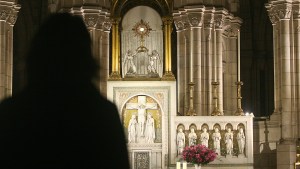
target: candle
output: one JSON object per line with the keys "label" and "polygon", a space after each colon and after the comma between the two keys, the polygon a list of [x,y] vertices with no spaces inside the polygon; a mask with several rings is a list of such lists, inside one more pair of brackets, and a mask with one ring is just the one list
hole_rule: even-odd
{"label": "candle", "polygon": [[178,162],[176,164],[176,169],[180,169],[181,168],[180,165],[182,163]]}
{"label": "candle", "polygon": [[187,169],[187,162],[183,162],[183,169]]}
{"label": "candle", "polygon": [[237,65],[237,73],[238,83],[240,80],[240,30],[238,30],[238,50]]}

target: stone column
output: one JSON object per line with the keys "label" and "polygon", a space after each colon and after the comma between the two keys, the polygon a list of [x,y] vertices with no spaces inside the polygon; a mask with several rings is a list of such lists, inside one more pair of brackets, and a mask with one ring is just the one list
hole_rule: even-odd
{"label": "stone column", "polygon": [[109,47],[110,44],[109,37],[111,27],[111,23],[109,19],[106,17],[105,21],[102,24],[101,34],[100,55],[100,91],[102,91],[102,93],[105,97],[107,94],[107,81],[109,77],[109,58],[110,54]]}
{"label": "stone column", "polygon": [[0,100],[11,95],[12,95],[12,88],[13,66],[13,27],[16,21],[18,12],[20,8],[20,6],[14,2],[8,2],[6,5],[5,2],[0,5]]}
{"label": "stone column", "polygon": [[175,80],[175,77],[173,73],[172,72],[171,55],[171,41],[172,25],[173,21],[171,16],[166,16],[162,18],[163,22],[164,36],[164,48],[165,54],[164,52],[165,67],[164,69],[165,71],[163,75],[162,80]]}
{"label": "stone column", "polygon": [[177,80],[177,90],[178,88],[177,97],[177,110],[179,113],[180,114],[184,114],[185,110],[184,109],[184,105],[186,98],[187,78],[186,76],[187,72],[185,68],[186,68],[186,59],[185,55],[186,51],[185,52],[186,44],[186,39],[184,29],[184,23],[183,19],[179,16],[174,16],[174,22],[176,27],[177,33]]}
{"label": "stone column", "polygon": [[[279,49],[280,49],[278,44],[279,40],[279,36],[278,27],[279,27],[278,18],[275,11],[269,9],[271,7],[266,7],[268,8],[268,11],[269,17],[273,27],[273,52],[274,60],[273,58],[274,72],[274,112],[272,116],[273,116],[276,114],[277,117],[279,115],[280,107],[281,107],[280,102],[280,93],[279,89],[280,77],[279,71],[280,69],[279,58],[280,56],[278,55]],[[279,117],[275,119],[278,119],[279,121]]]}
{"label": "stone column", "polygon": [[216,71],[217,73],[216,82],[220,83],[217,89],[218,102],[218,106],[220,113],[220,115],[223,115],[223,46],[222,48],[223,40],[223,27],[225,16],[228,13],[224,10],[216,10],[214,19],[216,38],[216,61]]}
{"label": "stone column", "polygon": [[[293,103],[296,96],[293,91],[293,86],[296,84],[292,77],[296,77],[294,70],[295,64],[295,59],[292,52],[294,48],[291,42],[293,43],[298,41],[297,35],[293,37],[293,32],[290,30],[293,30],[291,17],[292,9],[292,5],[290,2],[280,1],[281,2],[272,1],[267,4],[266,7],[269,13],[270,18],[273,25],[273,31],[274,35],[273,39],[275,40],[274,46],[275,80],[275,95],[274,99],[278,100],[275,105],[275,111],[281,112],[281,137],[280,142],[277,146],[277,169],[293,168],[293,164],[296,159],[296,146],[295,133],[293,125]],[[277,33],[276,28],[279,28],[278,32]],[[296,38],[294,42],[292,41]]]}
{"label": "stone column", "polygon": [[109,80],[121,80],[120,69],[120,45],[119,30],[119,26],[120,18],[112,18],[112,71],[110,75]]}
{"label": "stone column", "polygon": [[[202,66],[201,59],[201,30],[203,22],[203,14],[204,8],[202,6],[195,8],[191,9],[187,9],[188,23],[189,21],[190,27],[190,37],[189,41],[190,43],[189,72],[189,76],[190,106],[188,113],[190,115],[201,115],[202,111],[200,110],[201,108],[201,64]],[[193,12],[188,12],[191,10]]]}
{"label": "stone column", "polygon": [[282,75],[281,80],[282,111],[282,138],[284,139],[288,139],[288,140],[292,138],[291,123],[291,106],[292,108],[291,101],[291,58],[290,53],[291,55],[290,34],[290,22],[291,10],[291,6],[286,5],[282,5],[279,9],[280,29],[280,33],[281,39],[280,43],[281,55]]}
{"label": "stone column", "polygon": [[[204,13],[204,29],[203,31],[204,35],[203,39],[205,43],[205,49],[203,49],[205,53],[204,57],[201,57],[201,73],[200,80],[198,80],[202,83],[200,96],[202,96],[201,99],[201,104],[197,110],[202,114],[199,115],[209,115],[212,111],[213,106],[212,108],[213,103],[212,99],[213,95],[212,85],[211,84],[213,77],[213,72],[215,73],[213,70],[214,64],[213,66],[214,47],[213,38],[214,40],[213,32],[213,28],[214,8],[206,8],[206,9]],[[201,52],[200,50],[199,53]]]}
{"label": "stone column", "polygon": [[[293,6],[297,9],[293,11],[294,27],[294,49],[295,61],[295,65],[296,71],[295,71],[296,95],[296,101],[295,105],[297,105],[296,109],[296,113],[299,112],[300,112],[300,88],[299,90],[300,82],[300,4],[296,4],[298,5]],[[299,138],[300,136],[300,118],[298,118],[296,117],[298,122],[297,127],[297,134],[296,138]]]}

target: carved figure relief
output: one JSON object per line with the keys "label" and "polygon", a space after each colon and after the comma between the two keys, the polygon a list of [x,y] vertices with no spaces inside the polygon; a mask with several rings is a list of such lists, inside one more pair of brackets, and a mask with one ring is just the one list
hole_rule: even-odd
{"label": "carved figure relief", "polygon": [[180,128],[178,133],[177,134],[176,141],[177,139],[177,155],[181,155],[185,146],[185,133],[184,135],[183,130],[184,129]]}
{"label": "carved figure relief", "polygon": [[233,134],[230,127],[229,128],[228,126],[227,131],[225,134],[225,138],[226,150],[226,154],[228,155],[232,155],[233,151]]}
{"label": "carved figure relief", "polygon": [[159,105],[154,101],[151,97],[143,95],[139,95],[132,98],[124,105],[123,112],[123,120],[124,126],[128,131],[127,135],[128,143],[154,143],[157,141],[161,142],[161,132],[160,127],[161,113]]}
{"label": "carved figure relief", "polygon": [[239,151],[239,154],[244,154],[245,144],[245,136],[243,128],[241,128],[243,127],[239,128],[239,132],[237,134],[237,139]]}
{"label": "carved figure relief", "polygon": [[221,155],[221,149],[220,145],[221,139],[221,135],[219,131],[219,128],[215,127],[214,132],[212,136],[214,148],[217,154],[220,155]]}
{"label": "carved figure relief", "polygon": [[203,133],[201,133],[200,140],[202,145],[206,145],[204,146],[208,147],[209,133],[207,132],[207,128],[205,127],[201,130],[203,130]]}
{"label": "carved figure relief", "polygon": [[191,132],[190,132],[188,137],[189,139],[189,146],[196,145],[197,137],[196,132],[195,134],[194,128],[191,128]]}
{"label": "carved figure relief", "polygon": [[133,114],[129,122],[128,129],[128,143],[136,143],[136,142],[137,130],[136,132],[137,122],[135,114],[134,116]]}

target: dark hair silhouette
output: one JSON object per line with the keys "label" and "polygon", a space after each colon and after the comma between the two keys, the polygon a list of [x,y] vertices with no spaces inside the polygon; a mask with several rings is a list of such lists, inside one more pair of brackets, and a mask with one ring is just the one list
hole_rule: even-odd
{"label": "dark hair silhouette", "polygon": [[55,14],[49,17],[41,27],[34,38],[28,55],[27,62],[28,80],[30,84],[57,84],[61,85],[61,83],[74,84],[90,82],[93,77],[95,77],[98,67],[92,56],[91,49],[91,40],[89,34],[83,21],[79,16],[75,16],[65,13]]}
{"label": "dark hair silhouette", "polygon": [[64,13],[50,15],[42,26],[34,38],[27,59],[28,83],[27,87],[19,93],[5,100],[0,103],[0,168],[12,168],[21,169],[26,168],[37,169],[49,168],[53,169],[64,168],[81,169],[116,168],[129,169],[128,153],[123,129],[116,106],[101,96],[99,92],[92,83],[92,79],[96,75],[98,67],[91,54],[91,39],[83,21],[80,17]]}

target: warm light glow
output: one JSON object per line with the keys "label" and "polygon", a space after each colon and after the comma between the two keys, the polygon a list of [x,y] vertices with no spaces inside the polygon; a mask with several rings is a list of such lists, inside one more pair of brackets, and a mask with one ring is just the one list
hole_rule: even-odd
{"label": "warm light glow", "polygon": [[141,27],[139,30],[142,32],[144,31],[144,28]]}

